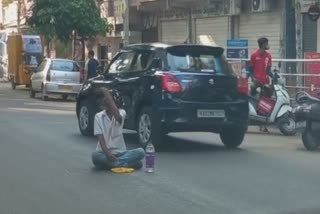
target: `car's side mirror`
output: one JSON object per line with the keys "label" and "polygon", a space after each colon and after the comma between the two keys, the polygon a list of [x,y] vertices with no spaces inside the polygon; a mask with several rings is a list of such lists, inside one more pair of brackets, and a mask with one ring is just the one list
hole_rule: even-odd
{"label": "car's side mirror", "polygon": [[151,64],[151,69],[154,70],[159,70],[163,69],[163,64],[161,59],[159,58],[157,58],[153,60]]}

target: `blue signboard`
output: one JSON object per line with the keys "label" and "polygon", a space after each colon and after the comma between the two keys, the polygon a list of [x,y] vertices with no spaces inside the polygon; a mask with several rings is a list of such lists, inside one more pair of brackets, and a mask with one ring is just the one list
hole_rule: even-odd
{"label": "blue signboard", "polygon": [[242,40],[227,40],[227,58],[240,59],[248,59],[249,55],[248,48],[248,40],[240,39]]}

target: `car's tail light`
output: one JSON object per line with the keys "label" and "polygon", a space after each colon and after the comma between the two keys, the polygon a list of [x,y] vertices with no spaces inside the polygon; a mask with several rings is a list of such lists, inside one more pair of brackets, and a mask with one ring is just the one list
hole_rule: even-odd
{"label": "car's tail light", "polygon": [[162,89],[167,92],[174,93],[182,92],[181,91],[182,89],[176,78],[173,75],[169,74],[163,74],[161,77]]}
{"label": "car's tail light", "polygon": [[46,78],[46,82],[47,80],[49,82],[51,79],[50,75],[51,77],[51,70],[48,70]]}
{"label": "car's tail light", "polygon": [[240,77],[239,76],[238,81],[237,89],[240,94],[244,94],[247,95],[248,93],[248,80],[246,78]]}

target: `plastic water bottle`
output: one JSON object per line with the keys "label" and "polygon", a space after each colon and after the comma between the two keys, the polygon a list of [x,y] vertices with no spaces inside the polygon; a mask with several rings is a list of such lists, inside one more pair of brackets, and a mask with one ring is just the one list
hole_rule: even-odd
{"label": "plastic water bottle", "polygon": [[152,143],[148,143],[145,150],[145,168],[146,172],[150,173],[154,172],[154,168],[155,154],[155,149]]}

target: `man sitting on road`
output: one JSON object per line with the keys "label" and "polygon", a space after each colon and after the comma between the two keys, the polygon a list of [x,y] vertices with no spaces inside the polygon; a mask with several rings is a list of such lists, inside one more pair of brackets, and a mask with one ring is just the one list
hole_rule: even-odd
{"label": "man sitting on road", "polygon": [[142,161],[141,161],[144,157],[145,153],[142,148],[127,150],[126,147],[123,135],[123,128],[126,112],[121,108],[123,103],[120,97],[114,93],[114,99],[108,89],[104,88],[100,90],[100,96],[102,96],[105,108],[106,109],[96,114],[94,124],[94,135],[98,137],[98,142],[95,153],[93,151],[92,158],[93,163],[97,168],[108,169],[118,167],[129,167],[133,168],[138,169],[142,168]]}

